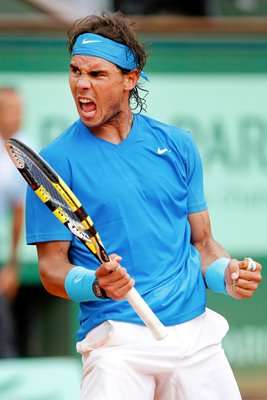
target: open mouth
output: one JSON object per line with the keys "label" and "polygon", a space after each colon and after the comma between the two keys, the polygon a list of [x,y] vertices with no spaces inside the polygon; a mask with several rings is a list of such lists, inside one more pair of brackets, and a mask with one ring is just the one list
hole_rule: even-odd
{"label": "open mouth", "polygon": [[96,111],[96,107],[95,103],[90,100],[81,98],[79,101],[80,108],[84,114],[90,115],[94,113]]}

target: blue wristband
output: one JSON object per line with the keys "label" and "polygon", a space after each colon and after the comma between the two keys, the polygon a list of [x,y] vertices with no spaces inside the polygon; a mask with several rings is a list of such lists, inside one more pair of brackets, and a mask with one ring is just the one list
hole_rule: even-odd
{"label": "blue wristband", "polygon": [[224,293],[222,294],[228,295],[226,288],[225,279],[225,270],[227,267],[230,261],[230,259],[222,257],[216,260],[211,264],[208,266],[206,271],[205,278],[206,283],[208,288],[215,292]]}
{"label": "blue wristband", "polygon": [[93,301],[102,299],[106,297],[104,291],[100,288],[97,279],[96,281],[95,271],[86,269],[86,268],[79,266],[74,266],[68,273],[65,279],[65,288],[66,292],[71,299],[80,302]]}

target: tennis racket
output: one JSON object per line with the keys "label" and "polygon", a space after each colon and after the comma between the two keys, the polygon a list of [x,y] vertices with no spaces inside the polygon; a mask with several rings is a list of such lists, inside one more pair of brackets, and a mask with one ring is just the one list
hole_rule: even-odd
{"label": "tennis racket", "polygon": [[[85,210],[80,202],[71,190],[45,160],[22,142],[16,139],[12,138],[5,142],[7,151],[11,159],[22,176],[42,202],[49,208],[56,218],[80,240],[92,253],[100,263],[109,261],[109,258],[98,233],[95,228],[93,222]],[[167,334],[167,330],[140,295],[134,287],[125,296],[125,298],[150,330],[156,339],[163,339]]]}

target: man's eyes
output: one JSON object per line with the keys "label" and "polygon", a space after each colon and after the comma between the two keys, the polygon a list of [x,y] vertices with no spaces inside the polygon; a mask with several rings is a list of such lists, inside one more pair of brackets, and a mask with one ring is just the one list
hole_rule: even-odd
{"label": "man's eyes", "polygon": [[[97,77],[104,76],[104,72],[102,71],[92,71],[88,73],[84,73],[85,76],[86,75],[94,77]],[[73,75],[77,75],[78,76],[83,74],[78,68],[71,67],[71,72]]]}

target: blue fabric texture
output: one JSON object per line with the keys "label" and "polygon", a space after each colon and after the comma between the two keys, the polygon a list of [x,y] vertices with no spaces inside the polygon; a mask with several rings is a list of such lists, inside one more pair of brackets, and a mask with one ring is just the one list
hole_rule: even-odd
{"label": "blue fabric texture", "polygon": [[[137,58],[134,52],[128,47],[123,44],[93,33],[85,33],[78,36],[72,50],[72,55],[82,55],[99,57],[104,59],[120,67],[130,71],[131,70],[138,68]],[[146,74],[141,70],[140,74],[143,79],[148,80]]]}

